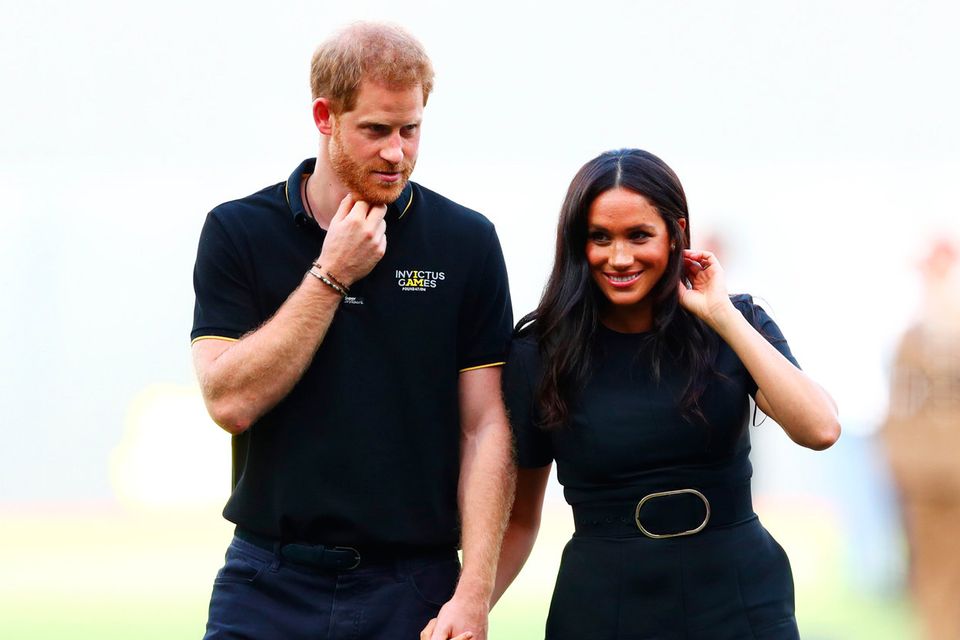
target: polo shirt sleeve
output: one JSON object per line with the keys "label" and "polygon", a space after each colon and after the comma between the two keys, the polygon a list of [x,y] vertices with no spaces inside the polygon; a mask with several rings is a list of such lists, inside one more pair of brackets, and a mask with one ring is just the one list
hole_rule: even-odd
{"label": "polo shirt sleeve", "polygon": [[468,277],[465,299],[459,315],[458,340],[458,367],[461,373],[468,370],[504,364],[512,330],[512,309],[505,264],[499,241],[492,224],[478,262]]}
{"label": "polo shirt sleeve", "polygon": [[250,281],[236,246],[215,211],[208,214],[201,233],[193,278],[196,297],[191,337],[193,341],[206,338],[238,339],[260,324],[260,317]]}
{"label": "polo shirt sleeve", "polygon": [[537,425],[536,397],[535,392],[537,384],[536,370],[537,348],[535,344],[524,340],[514,340],[504,368],[502,381],[504,399],[514,437],[516,454],[518,466],[525,468],[539,468],[551,463],[553,458],[550,435]]}
{"label": "polo shirt sleeve", "polygon": [[[800,367],[789,346],[782,332],[776,323],[761,306],[755,303],[751,295],[737,295],[732,297],[732,302],[757,331],[789,361],[799,369]],[[751,396],[755,396],[758,387],[751,377],[749,392]]]}

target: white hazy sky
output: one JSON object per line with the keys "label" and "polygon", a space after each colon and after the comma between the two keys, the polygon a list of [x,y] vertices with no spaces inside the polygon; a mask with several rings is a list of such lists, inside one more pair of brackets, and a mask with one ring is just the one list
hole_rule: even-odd
{"label": "white hazy sky", "polygon": [[[803,365],[835,393],[848,430],[870,432],[884,410],[888,352],[919,298],[912,264],[932,237],[960,232],[955,193],[960,157],[960,93],[957,82],[959,4],[948,2],[700,2],[454,3],[404,2],[209,2],[3,2],[0,29],[0,168],[0,431],[0,501],[108,499],[110,455],[123,439],[135,399],[156,385],[192,385],[188,340],[192,311],[191,269],[200,225],[209,208],[284,179],[301,159],[316,153],[307,80],[310,52],[331,30],[355,19],[387,19],[403,24],[423,41],[435,62],[438,82],[427,110],[416,180],[488,215],[497,225],[506,254],[518,317],[533,307],[549,267],[557,209],[577,167],[604,149],[636,145],[660,155],[678,172],[688,192],[695,243],[708,230],[723,236],[732,287],[764,297]],[[176,457],[175,440],[162,454]]]}

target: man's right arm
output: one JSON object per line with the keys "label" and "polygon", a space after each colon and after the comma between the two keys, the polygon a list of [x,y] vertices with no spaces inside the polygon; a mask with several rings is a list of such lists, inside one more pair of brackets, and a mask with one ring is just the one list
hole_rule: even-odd
{"label": "man's right arm", "polygon": [[[300,284],[267,322],[237,341],[210,339],[198,340],[192,347],[193,359],[205,403],[213,421],[232,434],[242,433],[285,397],[302,376],[322,342],[340,302],[341,294],[308,272]],[[346,196],[329,226],[318,261],[324,269],[348,286],[368,274],[384,254],[386,247],[384,215],[386,207],[371,207]]]}
{"label": "man's right arm", "polygon": [[207,409],[214,421],[231,434],[242,433],[284,397],[302,376],[323,339],[340,301],[340,294],[308,273],[301,284],[289,297],[268,322],[236,342],[214,339],[199,340],[192,345],[192,356]]}

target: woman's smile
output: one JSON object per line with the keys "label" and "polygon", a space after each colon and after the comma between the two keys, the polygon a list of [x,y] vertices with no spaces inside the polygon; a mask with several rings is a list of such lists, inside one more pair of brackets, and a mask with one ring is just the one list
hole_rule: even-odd
{"label": "woman's smile", "polygon": [[639,279],[643,272],[639,271],[628,274],[616,274],[604,273],[604,275],[614,287],[623,288],[627,288]]}

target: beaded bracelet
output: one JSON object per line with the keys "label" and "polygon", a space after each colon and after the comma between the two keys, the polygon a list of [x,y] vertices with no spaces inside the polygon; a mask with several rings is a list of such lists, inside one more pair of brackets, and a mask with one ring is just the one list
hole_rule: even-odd
{"label": "beaded bracelet", "polygon": [[346,298],[346,292],[339,286],[326,277],[316,266],[312,266],[308,273],[319,279],[323,283],[336,291],[342,298]]}
{"label": "beaded bracelet", "polygon": [[[326,276],[335,284],[341,288],[344,292],[349,292],[349,287],[342,282],[337,278],[328,270],[326,270]],[[322,266],[320,265],[318,261],[313,262],[313,266],[318,269],[323,270]]]}

